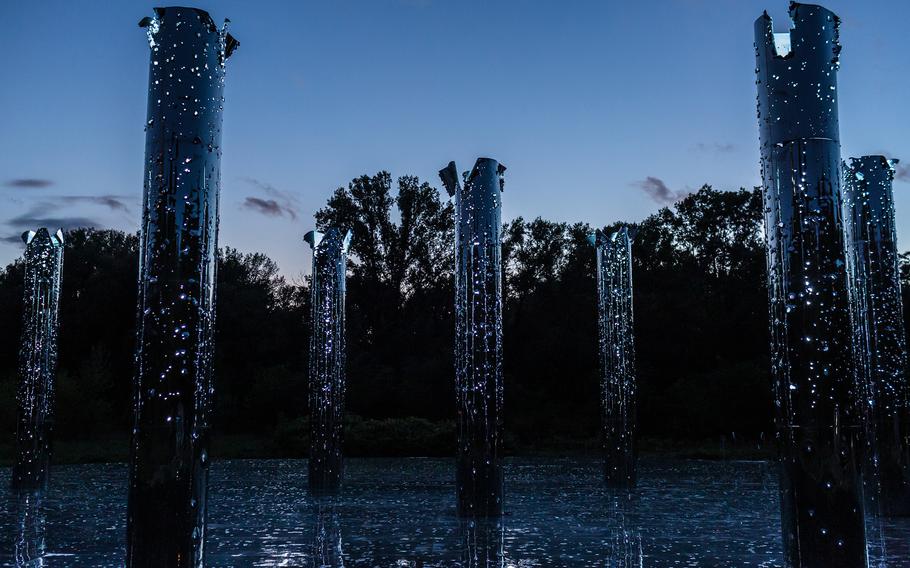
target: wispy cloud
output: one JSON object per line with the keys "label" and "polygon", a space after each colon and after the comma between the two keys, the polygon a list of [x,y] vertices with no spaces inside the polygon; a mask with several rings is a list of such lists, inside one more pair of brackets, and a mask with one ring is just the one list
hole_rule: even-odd
{"label": "wispy cloud", "polygon": [[694,145],[692,149],[699,152],[726,153],[732,152],[736,150],[736,146],[731,143],[708,143],[700,142]]}
{"label": "wispy cloud", "polygon": [[242,203],[242,207],[269,216],[286,216],[295,221],[298,217],[299,206],[297,198],[293,194],[279,190],[270,184],[256,179],[247,177],[241,180],[263,191],[267,197],[247,196]]}
{"label": "wispy cloud", "polygon": [[652,176],[648,176],[643,180],[632,182],[631,186],[635,187],[643,192],[654,201],[662,205],[671,205],[691,192],[687,190],[675,191],[669,188],[663,180]]}
{"label": "wispy cloud", "polygon": [[243,207],[260,213],[269,216],[282,216],[285,212],[284,208],[274,200],[270,199],[263,199],[255,197],[246,197],[243,203]]}
{"label": "wispy cloud", "polygon": [[30,188],[35,189],[48,187],[54,184],[52,180],[33,178],[22,178],[18,179],[12,179],[5,182],[4,185],[8,187],[23,188]]}
{"label": "wispy cloud", "polygon": [[52,231],[60,228],[67,230],[82,227],[91,227],[100,228],[104,225],[93,218],[74,216],[46,216],[47,212],[41,209],[34,209],[21,215],[11,218],[4,223],[10,227],[21,231],[33,229],[41,227],[45,227]]}
{"label": "wispy cloud", "polygon": [[[127,204],[128,200],[127,196],[111,195],[60,195],[56,196],[42,196],[38,201],[31,201],[30,207],[27,211],[2,222],[5,226],[18,231],[32,230],[41,227],[45,227],[52,231],[61,228],[65,230],[83,227],[103,228],[108,225],[94,217],[72,215],[72,206],[85,205],[96,205],[117,212],[130,213],[130,208]],[[15,242],[14,236],[0,237],[3,242]]]}
{"label": "wispy cloud", "polygon": [[4,236],[0,237],[0,241],[5,243],[23,245],[24,247],[24,243],[22,240],[21,235],[13,235],[9,236]]}
{"label": "wispy cloud", "polygon": [[96,196],[84,195],[79,195],[75,196],[61,196],[53,198],[61,201],[66,204],[78,204],[83,203],[94,204],[107,207],[113,211],[121,211],[129,213],[130,209],[125,202],[125,196],[109,195]]}

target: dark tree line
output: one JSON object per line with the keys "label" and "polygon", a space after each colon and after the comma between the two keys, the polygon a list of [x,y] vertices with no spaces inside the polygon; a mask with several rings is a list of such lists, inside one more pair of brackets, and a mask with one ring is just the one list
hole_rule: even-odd
{"label": "dark tree line", "polygon": [[[761,196],[757,190],[718,191],[707,186],[640,222],[633,248],[636,340],[642,434],[655,438],[699,440],[731,435],[754,440],[772,427]],[[387,172],[361,177],[336,191],[316,216],[318,226],[339,225],[354,231],[348,287],[348,412],[365,420],[408,419],[431,430],[443,446],[453,416],[453,207],[434,187],[408,175],[394,182]],[[595,438],[599,417],[595,316],[594,248],[588,243],[589,225],[517,218],[506,224],[503,243],[506,430],[515,448],[558,448]],[[247,434],[292,443],[302,435],[307,405],[308,292],[305,283],[287,282],[268,255],[224,248],[219,255],[216,357],[216,430],[224,434]],[[136,235],[79,228],[67,234],[64,266],[57,407],[57,438],[82,439],[129,431],[138,254]],[[17,351],[21,324],[23,265],[17,260],[0,273],[0,417],[6,437],[13,439]],[[400,446],[422,451],[399,421],[389,435]],[[375,422],[354,421],[351,431],[369,430]],[[910,282],[910,270],[904,265],[904,283]]]}

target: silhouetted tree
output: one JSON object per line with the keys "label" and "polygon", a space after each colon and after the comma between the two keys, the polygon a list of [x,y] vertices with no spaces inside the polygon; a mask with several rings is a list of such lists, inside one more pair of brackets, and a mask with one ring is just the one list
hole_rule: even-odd
{"label": "silhouetted tree", "polygon": [[280,420],[298,416],[306,410],[306,360],[308,345],[307,326],[309,298],[302,286],[290,284],[279,273],[277,264],[262,253],[243,253],[228,247],[219,254],[216,329],[215,388],[216,428],[229,432],[266,434],[272,432]]}
{"label": "silhouetted tree", "polygon": [[441,201],[438,190],[412,176],[398,178],[396,195],[392,195],[392,178],[386,171],[356,178],[345,188],[337,189],[325,207],[316,213],[317,227],[336,226],[352,230],[354,235],[351,250],[351,274],[348,281],[348,407],[352,412],[372,417],[395,416],[419,416],[439,418],[451,415],[452,385],[452,284],[454,224],[452,203]]}
{"label": "silhouetted tree", "polygon": [[[718,191],[707,186],[631,226],[638,230],[633,248],[636,339],[642,433],[660,438],[717,438],[734,433],[750,438],[770,429],[771,403],[761,196],[757,190]],[[353,421],[354,447],[369,453],[419,451],[420,444],[434,444],[434,454],[449,448],[448,427],[438,425],[453,418],[453,206],[434,187],[409,175],[396,180],[382,172],[358,178],[336,191],[315,217],[319,228],[335,225],[354,230],[348,286],[348,411],[367,419],[415,417],[371,438],[369,421]],[[598,431],[599,418],[594,257],[589,225],[517,218],[505,224],[503,242],[506,431],[523,448],[537,444],[560,448],[575,440],[590,442]],[[267,255],[224,248],[218,258],[215,425],[219,432],[271,437],[292,448],[305,433],[309,295],[305,282],[288,282]],[[61,438],[90,438],[128,430],[132,387],[138,248],[135,234],[81,229],[67,233],[61,318],[57,429]],[[0,418],[12,440],[17,351],[20,331],[23,265],[16,260],[0,272]],[[902,283],[910,291],[910,256],[902,257]]]}
{"label": "silhouetted tree", "polygon": [[683,436],[700,437],[738,433],[754,436],[770,428],[771,398],[769,371],[767,301],[764,252],[761,227],[762,209],[760,190],[717,191],[706,185],[671,208],[664,208],[640,223],[633,249],[635,288],[635,314],[638,368],[642,388],[640,417],[645,433],[677,432]]}

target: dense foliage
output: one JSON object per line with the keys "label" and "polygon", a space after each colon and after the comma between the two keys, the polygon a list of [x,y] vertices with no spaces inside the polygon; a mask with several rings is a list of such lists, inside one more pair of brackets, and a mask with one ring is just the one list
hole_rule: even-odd
{"label": "dense foliage", "polygon": [[[718,191],[707,186],[640,222],[634,248],[635,313],[641,431],[647,436],[668,439],[756,438],[769,431],[772,411],[768,365],[767,312],[759,191]],[[397,438],[402,448],[419,447],[409,431],[437,445],[449,443],[446,434],[453,418],[452,314],[453,207],[436,189],[412,176],[398,178],[396,188],[388,172],[358,178],[336,191],[317,215],[318,226],[341,225],[355,231],[348,287],[349,349],[348,410],[365,436]],[[599,418],[596,358],[594,251],[586,239],[591,226],[520,218],[507,222],[504,232],[506,430],[514,447],[554,447],[595,438]],[[305,431],[308,295],[305,283],[287,282],[267,255],[224,248],[219,256],[216,376],[216,426],[221,433],[253,435],[292,443]],[[138,249],[136,236],[114,231],[77,230],[68,233],[63,276],[57,428],[59,438],[81,439],[128,431],[133,356]],[[20,328],[23,266],[17,261],[0,273],[0,417],[6,437],[13,436],[17,346]],[[372,424],[393,424],[385,434],[369,433]]]}

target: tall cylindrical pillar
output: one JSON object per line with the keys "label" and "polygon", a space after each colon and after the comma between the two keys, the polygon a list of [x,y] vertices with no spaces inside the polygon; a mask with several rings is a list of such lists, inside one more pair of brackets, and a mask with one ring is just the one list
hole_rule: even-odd
{"label": "tall cylindrical pillar", "polygon": [[151,53],[140,252],[136,364],[127,531],[127,565],[131,567],[178,567],[203,565],[208,469],[208,450],[211,401],[214,389],[212,381],[218,212],[225,61],[238,43],[223,28],[219,29],[207,12],[190,7],[155,8],[155,16],[139,23],[147,29]]}
{"label": "tall cylindrical pillar", "polygon": [[861,423],[855,396],[841,198],[841,170],[837,104],[838,36],[839,20],[833,13],[819,6],[791,3],[790,12],[793,24],[789,32],[774,34],[770,17],[765,13],[755,23],[758,102],[766,231],[772,363],[781,457],[782,530],[787,564],[796,567],[866,567],[862,482],[859,465]]}
{"label": "tall cylindrical pillar", "polygon": [[865,484],[875,512],[888,516],[910,516],[910,392],[907,381],[907,348],[903,317],[892,186],[895,160],[889,160],[882,156],[865,156],[853,159],[845,177],[844,211],[848,269],[853,320],[855,362],[866,429]]}
{"label": "tall cylindrical pillar", "polygon": [[339,489],[342,478],[342,444],[345,392],[346,339],[345,322],[345,303],[347,256],[352,236],[350,231],[343,235],[339,229],[331,228],[326,233],[310,232],[304,237],[313,249],[311,289],[311,333],[309,362],[310,451],[308,465],[310,491],[318,492],[333,492]]}
{"label": "tall cylindrical pillar", "polygon": [[503,174],[506,168],[493,159],[479,158],[462,186],[459,182],[454,162],[440,172],[440,176],[450,195],[455,197],[456,225],[455,311],[456,325],[455,361],[457,418],[457,453],[456,476],[458,513],[465,516],[497,516],[502,514],[503,498],[503,475],[501,449],[502,431],[502,298],[501,275],[501,193],[504,183]]}
{"label": "tall cylindrical pillar", "polygon": [[608,235],[599,230],[591,237],[596,253],[598,320],[602,413],[602,441],[604,452],[604,472],[606,484],[611,487],[632,488],[636,482],[636,386],[632,292],[632,259],[631,250],[632,236],[626,226]]}
{"label": "tall cylindrical pillar", "polygon": [[23,326],[19,354],[19,382],[17,394],[17,461],[12,472],[12,484],[15,489],[46,489],[48,479],[53,419],[54,386],[56,374],[59,301],[63,256],[63,235],[61,231],[51,234],[44,227],[36,230],[23,233],[22,238],[26,245],[23,317]]}

